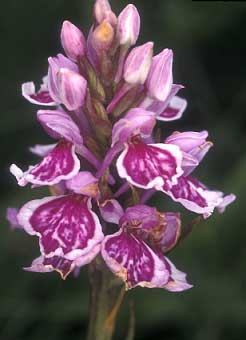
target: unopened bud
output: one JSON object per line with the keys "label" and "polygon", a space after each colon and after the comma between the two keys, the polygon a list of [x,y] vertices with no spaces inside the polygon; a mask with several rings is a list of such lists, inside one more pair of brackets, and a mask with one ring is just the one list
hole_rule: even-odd
{"label": "unopened bud", "polygon": [[165,49],[153,58],[152,63],[146,83],[148,91],[148,96],[154,99],[161,101],[165,101],[171,90],[173,81],[172,69],[173,55],[172,50]]}
{"label": "unopened bud", "polygon": [[111,7],[108,0],[96,0],[93,10],[94,17],[97,23],[100,24],[106,19],[113,27],[116,26],[117,22],[117,20],[116,15],[112,12]]}
{"label": "unopened bud", "polygon": [[135,44],[138,38],[140,29],[140,17],[138,12],[135,6],[131,4],[127,6],[126,6],[122,12],[120,14],[118,18],[117,33],[117,37],[120,44],[121,45],[127,45],[131,46]]}
{"label": "unopened bud", "polygon": [[133,49],[128,56],[125,62],[124,71],[124,78],[126,82],[133,85],[142,84],[146,81],[150,69],[153,53],[153,42],[149,42]]}
{"label": "unopened bud", "polygon": [[81,75],[70,70],[65,68],[61,68],[57,75],[57,81],[59,93],[61,101],[66,107],[69,111],[75,110],[83,106],[85,99],[86,92],[87,86],[87,82]]}
{"label": "unopened bud", "polygon": [[75,72],[78,72],[78,68],[76,64],[61,54],[58,54],[56,57],[52,57],[48,58],[49,65],[48,74],[48,86],[49,92],[51,96],[57,103],[61,103],[61,99],[60,99],[58,87],[57,82],[57,75],[59,71],[61,68],[65,68],[71,70]]}
{"label": "unopened bud", "polygon": [[87,171],[84,171],[80,172],[71,179],[66,181],[66,187],[70,190],[76,193],[84,195],[91,197],[98,197],[99,193],[98,183],[98,179],[91,174],[91,173]]}
{"label": "unopened bud", "polygon": [[208,138],[208,132],[204,130],[205,131],[197,132],[192,131],[184,132],[176,132],[169,136],[165,141],[165,143],[175,144],[175,145],[179,146],[181,150],[186,152],[188,153],[195,149],[201,147],[206,141],[207,136]]}
{"label": "unopened bud", "polygon": [[100,52],[109,50],[112,44],[114,37],[114,30],[110,23],[108,21],[104,20],[94,31],[92,35],[92,45],[96,51],[100,54]]}
{"label": "unopened bud", "polygon": [[85,54],[86,42],[85,38],[82,32],[74,25],[68,21],[64,21],[62,26],[61,35],[61,42],[64,50],[66,54],[71,60],[76,61],[80,57],[81,57]]}

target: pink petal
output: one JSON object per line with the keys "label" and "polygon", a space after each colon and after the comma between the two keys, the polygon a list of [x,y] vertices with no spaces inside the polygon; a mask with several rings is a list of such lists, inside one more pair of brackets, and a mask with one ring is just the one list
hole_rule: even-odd
{"label": "pink petal", "polygon": [[74,144],[78,145],[83,144],[83,139],[81,135],[78,127],[71,118],[65,111],[57,110],[39,110],[37,113],[38,120],[41,124],[44,129],[52,138],[59,139],[64,138]]}
{"label": "pink petal", "polygon": [[140,103],[139,107],[145,108],[146,110],[155,112],[158,117],[168,106],[168,105],[173,98],[179,91],[180,90],[184,88],[185,87],[179,84],[173,84],[170,91],[168,96],[164,101],[160,101],[152,99],[147,97]]}
{"label": "pink petal", "polygon": [[30,267],[26,267],[22,268],[26,271],[42,273],[46,273],[55,271],[59,273],[64,281],[73,270],[75,276],[77,277],[80,271],[81,266],[89,263],[97,256],[100,251],[100,244],[98,244],[88,253],[84,255],[73,261],[64,258],[59,256],[47,257],[41,256],[33,261]]}
{"label": "pink petal", "polygon": [[158,120],[165,121],[171,121],[176,120],[181,118],[187,106],[187,101],[180,97],[176,96],[172,98],[168,105],[163,112],[160,113],[157,117]]}
{"label": "pink petal", "polygon": [[43,145],[37,144],[31,147],[29,147],[29,151],[34,154],[41,157],[45,157],[49,152],[53,150],[56,145],[56,144]]}
{"label": "pink petal", "polygon": [[120,177],[126,179],[135,186],[146,189],[154,188],[158,190],[162,190],[162,187],[169,187],[169,186],[177,183],[177,178],[181,176],[183,172],[181,168],[182,154],[178,146],[166,144],[145,144],[138,140],[139,141],[134,141],[128,144],[120,156],[117,161],[117,169]]}
{"label": "pink petal", "polygon": [[122,11],[119,15],[118,17],[117,34],[117,38],[121,46],[122,45],[126,45],[130,46],[135,45],[136,42],[138,38],[140,29],[140,17],[138,12],[135,6],[131,4],[128,4]]}
{"label": "pink petal", "polygon": [[150,136],[152,132],[156,122],[155,115],[153,112],[138,108],[135,108],[128,111],[124,118],[120,119],[114,126],[112,132],[112,146],[114,146],[117,142],[124,143],[128,141],[132,136],[140,134],[143,138],[144,137]]}
{"label": "pink petal", "polygon": [[35,84],[32,82],[27,82],[23,84],[22,85],[22,94],[30,103],[46,106],[54,106],[58,104],[52,99],[52,98],[49,93],[49,91],[47,85],[47,77],[43,77],[43,83],[40,88],[38,92],[35,91]]}
{"label": "pink petal", "polygon": [[147,88],[149,97],[159,101],[165,101],[168,97],[172,88],[173,82],[172,66],[173,62],[173,54],[172,50],[168,49],[164,49],[161,53],[153,57],[151,66],[146,83]]}
{"label": "pink petal", "polygon": [[82,194],[86,196],[92,197],[96,197],[95,198],[99,196],[98,179],[91,174],[90,172],[86,171],[81,171],[71,179],[66,181],[66,186],[67,188],[75,193]]}
{"label": "pink petal", "polygon": [[15,164],[11,165],[10,169],[11,173],[15,176],[20,186],[25,186],[28,182],[33,184],[40,185],[53,185],[58,183],[62,180],[66,180],[71,178],[77,174],[80,168],[80,162],[75,153],[75,146],[70,143],[64,141],[60,141],[56,146],[49,154],[45,156],[41,162],[35,166],[31,166],[27,171],[23,173]]}
{"label": "pink petal", "polygon": [[138,204],[131,207],[128,207],[125,211],[124,215],[121,217],[120,221],[120,225],[123,226],[128,227],[132,227],[140,230],[140,232],[143,231],[149,232],[160,224],[160,214],[157,210],[156,208],[141,204]]}
{"label": "pink petal", "polygon": [[189,153],[195,150],[199,147],[203,145],[205,143],[208,136],[208,132],[205,130],[203,131],[198,132],[194,131],[176,132],[175,132],[168,137],[166,138],[165,143],[172,144],[179,146],[181,150],[187,153]]}
{"label": "pink petal", "polygon": [[57,256],[55,256],[50,258],[46,258],[43,256],[38,257],[40,258],[35,259],[32,263],[30,267],[25,267],[23,268],[25,271],[42,273],[46,273],[50,272],[55,271],[59,272],[62,278],[65,279],[74,268],[74,265],[72,261],[64,259],[64,258]]}
{"label": "pink petal", "polygon": [[176,244],[179,238],[181,231],[181,225],[180,214],[178,213],[173,213],[167,212],[162,214],[163,218],[164,226],[163,230],[159,235],[159,239],[157,236],[156,243],[160,248],[161,248],[162,252],[167,252],[171,250]]}
{"label": "pink petal", "polygon": [[119,224],[119,221],[124,212],[121,206],[117,200],[115,199],[108,199],[101,203],[100,204],[99,206],[102,217],[106,222],[115,224]]}
{"label": "pink petal", "polygon": [[48,58],[49,65],[48,74],[48,78],[47,80],[49,92],[51,96],[57,103],[61,103],[61,100],[58,88],[57,79],[57,75],[60,69],[62,68],[66,68],[70,70],[75,72],[79,72],[78,67],[75,63],[61,54],[59,54],[55,57],[52,57]]}
{"label": "pink petal", "polygon": [[73,194],[73,195],[54,197],[48,197],[41,199],[31,201],[25,204],[21,209],[18,215],[18,220],[28,234],[39,236],[41,252],[45,257],[59,256],[71,261],[79,259],[85,263],[91,258],[89,253],[93,251],[93,256],[97,256],[98,250],[94,247],[101,242],[104,236],[102,230],[98,217],[90,208],[90,201],[85,199],[82,195]]}
{"label": "pink petal", "polygon": [[173,248],[176,244],[180,235],[181,227],[180,213],[162,213],[158,212],[156,208],[141,204],[139,204],[134,206],[127,208],[124,214],[120,220],[120,225],[132,231],[136,235],[149,244],[153,249],[157,249],[163,251],[161,252],[166,252]]}
{"label": "pink petal", "polygon": [[74,25],[70,22],[68,21],[64,21],[62,26],[61,35],[61,42],[65,52],[68,57],[72,60],[76,62],[78,59],[84,56],[86,47],[86,43],[85,38],[82,32]]}
{"label": "pink petal", "polygon": [[127,290],[139,286],[151,288],[157,287],[161,287],[168,282],[169,276],[169,272],[166,268],[165,264],[154,251],[149,248],[146,244],[138,239],[128,231],[121,230],[113,235],[106,236],[102,244],[102,255],[110,270],[122,279],[125,282]]}
{"label": "pink petal", "polygon": [[223,200],[222,193],[216,191],[212,191],[208,190],[205,186],[195,179],[191,177],[185,177],[183,176],[178,179],[178,183],[171,188],[171,189],[167,191],[163,190],[165,192],[175,201],[179,202],[187,209],[200,214],[205,214],[207,218],[213,211],[215,207],[219,206]]}
{"label": "pink petal", "polygon": [[174,292],[180,292],[192,288],[193,286],[188,283],[186,279],[186,274],[180,271],[174,266],[170,260],[165,257],[163,257],[163,261],[164,261],[170,273],[170,277],[168,283],[167,283],[162,287],[169,291]]}

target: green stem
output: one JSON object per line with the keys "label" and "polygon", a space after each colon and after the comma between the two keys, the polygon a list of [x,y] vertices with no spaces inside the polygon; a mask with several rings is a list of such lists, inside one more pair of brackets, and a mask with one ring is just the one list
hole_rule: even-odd
{"label": "green stem", "polygon": [[89,325],[87,337],[87,340],[110,340],[112,339],[115,326],[115,320],[122,301],[123,300],[124,290],[120,281],[114,277],[110,271],[103,265],[101,260],[98,258],[94,262],[90,264],[89,269],[89,274],[91,289],[90,314],[89,317]]}

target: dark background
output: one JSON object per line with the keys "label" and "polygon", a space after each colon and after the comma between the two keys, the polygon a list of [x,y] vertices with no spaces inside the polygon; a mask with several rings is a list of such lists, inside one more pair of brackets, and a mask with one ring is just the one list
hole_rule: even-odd
{"label": "dark background", "polygon": [[[129,313],[128,300],[134,298],[137,318],[137,340],[157,339],[162,340],[216,340],[220,339],[241,340],[246,339],[246,280],[245,175],[245,101],[246,43],[245,39],[246,9],[244,2],[200,2],[165,0],[134,0],[141,14],[142,20],[141,43],[147,40],[155,41],[155,52],[159,52],[161,48],[168,47],[174,49],[174,82],[183,84],[187,87],[182,93],[188,100],[189,105],[181,121],[162,125],[166,135],[173,130],[209,130],[211,139],[215,145],[197,171],[198,176],[206,183],[227,193],[234,192],[239,199],[222,215],[215,214],[196,228],[189,238],[178,247],[170,256],[179,269],[189,272],[189,281],[195,285],[192,290],[177,295],[163,290],[137,289],[129,292],[118,320],[118,340],[124,339]],[[64,283],[55,273],[43,275],[23,272],[21,267],[29,264],[38,254],[37,240],[20,231],[11,231],[5,219],[6,206],[20,206],[28,200],[47,195],[46,189],[18,188],[7,167],[13,162],[24,168],[37,160],[27,150],[28,146],[38,143],[48,143],[49,139],[35,121],[36,108],[21,97],[21,82],[32,80],[38,82],[47,71],[47,57],[61,51],[59,32],[63,19],[69,19],[88,33],[91,17],[92,0],[42,0],[30,1],[9,0],[1,3],[0,24],[1,67],[0,74],[1,117],[0,132],[1,166],[0,183],[1,187],[0,204],[1,217],[0,240],[0,340],[45,340],[85,339],[89,291],[85,267],[77,280],[71,276]],[[170,201],[156,195],[155,202],[162,211],[168,210]],[[126,1],[118,0],[111,3],[117,14],[126,5]]]}

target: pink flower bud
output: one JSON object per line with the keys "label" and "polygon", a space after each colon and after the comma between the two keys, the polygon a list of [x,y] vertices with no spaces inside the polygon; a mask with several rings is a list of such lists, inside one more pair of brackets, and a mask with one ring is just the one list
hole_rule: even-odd
{"label": "pink flower bud", "polygon": [[131,4],[129,4],[129,5],[125,7],[118,17],[117,36],[120,45],[129,45],[131,46],[135,44],[138,38],[140,29],[140,17],[138,12],[135,6]]}
{"label": "pink flower bud", "polygon": [[188,153],[195,149],[201,147],[206,141],[207,136],[208,138],[208,132],[204,130],[205,131],[197,132],[193,131],[181,132],[176,132],[166,138],[165,143],[172,144],[179,146],[181,150]]}
{"label": "pink flower bud", "polygon": [[112,26],[116,26],[117,22],[117,20],[116,15],[112,12],[111,7],[108,0],[96,0],[93,10],[94,17],[97,23],[100,24],[106,19]]}
{"label": "pink flower bud", "polygon": [[66,54],[71,60],[76,61],[80,57],[81,57],[85,54],[86,42],[85,38],[82,32],[74,25],[68,21],[64,21],[62,26],[61,35],[61,42],[64,50]]}
{"label": "pink flower bud", "polygon": [[98,179],[91,174],[90,172],[86,171],[80,171],[79,173],[72,178],[70,180],[66,181],[66,187],[70,190],[76,193],[91,197],[98,197],[99,193],[98,183]]}
{"label": "pink flower bud", "polygon": [[140,84],[144,84],[145,80],[147,79],[148,73],[150,69],[152,59],[153,51],[153,42],[149,42],[141,46],[135,48],[131,51],[126,60],[124,68],[124,78],[127,83],[134,85]]}
{"label": "pink flower bud", "polygon": [[114,37],[114,30],[110,23],[108,21],[104,20],[94,31],[92,34],[91,42],[94,49],[100,54],[100,52],[109,50],[112,44]]}
{"label": "pink flower bud", "polygon": [[160,101],[165,101],[170,92],[173,83],[172,66],[173,58],[173,54],[172,50],[164,49],[163,51],[154,57],[152,63],[149,74],[147,80],[147,86],[149,98],[150,97]]}
{"label": "pink flower bud", "polygon": [[79,74],[70,70],[65,68],[61,68],[57,75],[57,79],[58,89],[61,101],[66,107],[69,111],[75,110],[83,106],[85,98],[87,86],[87,81]]}
{"label": "pink flower bud", "polygon": [[57,82],[57,75],[58,71],[62,68],[66,68],[75,72],[79,72],[78,67],[75,63],[61,54],[59,54],[55,57],[52,57],[48,58],[49,65],[48,74],[48,89],[51,96],[54,100],[55,102],[60,103],[61,103],[61,98],[60,100]]}

